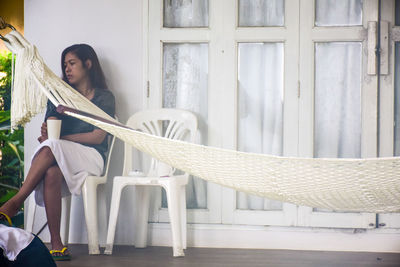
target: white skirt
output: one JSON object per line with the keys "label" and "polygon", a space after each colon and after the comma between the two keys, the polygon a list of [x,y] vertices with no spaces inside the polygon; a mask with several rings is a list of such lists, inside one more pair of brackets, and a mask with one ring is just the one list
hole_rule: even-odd
{"label": "white skirt", "polygon": [[[98,176],[102,174],[104,165],[103,158],[97,150],[91,147],[85,146],[75,142],[64,140],[51,140],[47,139],[37,148],[32,159],[36,156],[37,152],[43,147],[46,146],[50,148],[62,173],[64,177],[62,184],[61,193],[62,197],[68,196],[72,194],[77,195],[81,194],[81,187],[87,176],[92,175]],[[35,187],[35,199],[37,204],[44,207],[43,190],[43,180]]]}

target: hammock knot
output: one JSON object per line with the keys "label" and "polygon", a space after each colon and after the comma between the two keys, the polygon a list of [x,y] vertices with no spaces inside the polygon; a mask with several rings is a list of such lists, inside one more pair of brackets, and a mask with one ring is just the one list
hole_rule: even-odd
{"label": "hammock knot", "polygon": [[1,30],[6,28],[7,27],[7,23],[5,21],[1,16],[0,18],[0,28]]}

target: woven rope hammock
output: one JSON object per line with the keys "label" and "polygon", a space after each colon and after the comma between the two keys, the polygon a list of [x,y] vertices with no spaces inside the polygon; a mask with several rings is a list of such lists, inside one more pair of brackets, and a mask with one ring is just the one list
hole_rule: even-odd
{"label": "woven rope hammock", "polygon": [[56,106],[59,112],[84,120],[112,134],[142,151],[174,167],[206,180],[241,191],[267,198],[307,206],[343,211],[370,212],[400,212],[400,158],[342,159],[326,159],[282,157],[261,154],[247,153],[193,144],[150,135],[131,129],[117,122],[64,82],[47,67],[38,53],[36,48],[27,41],[15,30],[6,35],[8,48],[17,53],[15,87],[12,97],[12,127],[23,125],[44,109],[47,97]]}

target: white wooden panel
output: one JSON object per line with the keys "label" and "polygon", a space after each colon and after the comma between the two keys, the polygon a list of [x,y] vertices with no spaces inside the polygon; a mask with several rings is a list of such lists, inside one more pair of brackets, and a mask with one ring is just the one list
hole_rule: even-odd
{"label": "white wooden panel", "polygon": [[[299,102],[299,156],[308,157],[313,157],[314,139],[314,82],[315,78],[314,69],[315,58],[314,49],[315,42],[350,41],[362,41],[365,52],[367,45],[367,22],[377,20],[377,0],[367,0],[363,2],[363,27],[314,27],[314,1],[301,1],[300,8],[300,84],[301,92]],[[362,90],[361,96],[362,106],[362,128],[361,153],[362,157],[372,157],[376,156],[377,118],[377,79],[367,75],[367,60],[365,56],[368,53],[363,53]],[[298,214],[298,225],[305,226],[357,228],[368,228],[375,227],[375,214],[346,213],[326,212],[313,212],[313,209],[309,207],[299,207]]]}
{"label": "white wooden panel", "polygon": [[389,22],[387,21],[381,21],[380,42],[380,47],[381,45],[380,52],[380,74],[383,75],[388,75],[389,73]]}
{"label": "white wooden panel", "polygon": [[376,59],[377,59],[376,55],[377,37],[377,22],[375,21],[369,21],[368,24],[368,53],[367,57],[368,63],[368,72],[366,72],[370,75],[376,75],[377,71],[377,64]]}
{"label": "white wooden panel", "polygon": [[365,27],[356,27],[321,27],[313,28],[311,32],[311,39],[317,42],[320,41],[352,41],[365,40],[367,32]]}

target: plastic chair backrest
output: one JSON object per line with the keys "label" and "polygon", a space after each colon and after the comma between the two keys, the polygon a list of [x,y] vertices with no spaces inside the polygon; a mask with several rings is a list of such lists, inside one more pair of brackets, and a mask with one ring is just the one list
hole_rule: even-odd
{"label": "plastic chair backrest", "polygon": [[[104,168],[102,176],[105,177],[107,177],[110,163],[112,151],[113,151],[115,141],[116,137],[114,135],[108,134],[107,134],[106,138],[108,138],[108,150],[106,156],[105,164],[105,168]],[[118,122],[118,119],[115,115],[115,118]]]}
{"label": "plastic chair backrest", "polygon": [[108,139],[109,148],[106,156],[105,167],[103,171],[103,172],[102,176],[106,176],[107,178],[110,163],[112,151],[113,149],[116,137],[112,135],[108,135],[107,137],[109,140]]}
{"label": "plastic chair backrest", "polygon": [[[177,140],[182,140],[194,143],[196,142],[197,128],[197,119],[195,115],[189,111],[178,109],[161,108],[163,109],[155,109],[139,111],[130,117],[127,122],[126,125],[136,130],[155,135]],[[125,143],[124,148],[124,159],[123,176],[126,176],[132,169],[132,147]],[[157,161],[152,158],[150,166],[150,171],[154,171],[157,166]]]}

